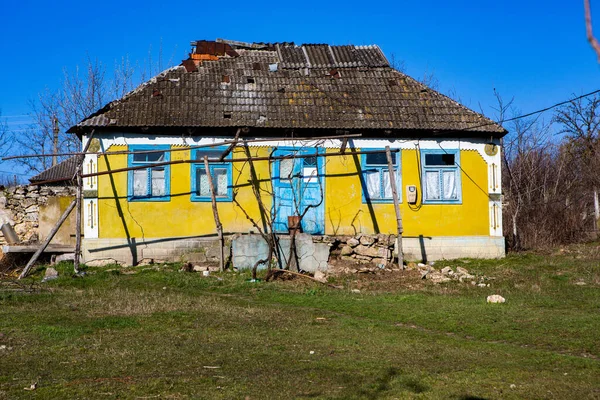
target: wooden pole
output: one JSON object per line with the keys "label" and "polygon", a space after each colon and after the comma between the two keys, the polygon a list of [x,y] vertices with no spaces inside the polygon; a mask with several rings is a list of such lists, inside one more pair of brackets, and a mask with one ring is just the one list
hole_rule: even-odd
{"label": "wooden pole", "polygon": [[218,212],[215,191],[211,175],[207,156],[204,156],[204,162],[208,183],[211,195],[211,199],[213,212],[217,231],[219,241],[220,251],[220,271],[224,271],[224,241],[223,234],[222,225],[220,221]]}
{"label": "wooden pole", "polygon": [[[317,157],[331,157],[347,155],[372,154],[384,153],[384,150],[366,150],[362,151],[347,151],[343,154],[339,152],[333,153],[309,154],[303,154],[291,156],[267,156],[248,158],[230,158],[220,161],[219,158],[214,158],[208,159],[212,162],[233,163],[247,163],[251,161],[272,161],[286,159],[293,159]],[[138,166],[114,169],[92,173],[82,174],[82,178],[97,176],[109,175],[124,172],[143,169],[148,169],[147,164]],[[197,163],[197,160],[191,159],[152,163],[152,167],[157,167],[171,165],[173,165]],[[61,182],[65,179],[55,179],[38,182],[33,182],[37,185],[42,185],[50,183]],[[400,151],[395,149],[390,151],[395,154]],[[110,153],[99,153],[99,155],[113,155]],[[153,152],[151,150],[147,152]]]}
{"label": "wooden pole", "polygon": [[46,239],[41,246],[33,255],[29,261],[20,275],[18,279],[21,279],[27,276],[32,265],[34,264],[53,238],[76,205],[76,198],[70,204],[51,231]]}
{"label": "wooden pole", "polygon": [[399,202],[398,193],[396,185],[395,173],[394,168],[394,164],[392,160],[390,147],[386,145],[386,154],[388,165],[389,175],[392,192],[397,224],[397,240],[398,260],[398,264],[399,268],[403,268],[403,252],[402,243],[403,225],[402,218],[399,206]]}
{"label": "wooden pole", "polygon": [[76,203],[76,242],[74,258],[74,272],[77,273],[79,272],[80,261],[81,247],[81,223],[82,203],[83,193],[82,168],[82,163],[78,163],[77,170],[76,182],[77,186]]}
{"label": "wooden pole", "polygon": [[[77,188],[76,199],[76,244],[74,258],[74,272],[79,273],[81,250],[81,220],[83,196],[83,180],[82,176],[83,172],[83,165],[85,157],[86,156],[80,155],[77,160],[76,181]],[[95,131],[92,131],[88,138],[83,150],[83,154],[87,152],[91,144]]]}

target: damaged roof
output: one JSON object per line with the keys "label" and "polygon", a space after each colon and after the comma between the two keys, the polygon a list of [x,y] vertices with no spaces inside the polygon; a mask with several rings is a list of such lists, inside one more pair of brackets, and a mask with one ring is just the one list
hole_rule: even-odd
{"label": "damaged roof", "polygon": [[218,41],[194,41],[194,49],[187,60],[180,65],[166,70],[118,100],[110,103],[69,130],[80,133],[100,128],[115,130],[155,128],[243,127],[258,128],[372,130],[401,131],[407,135],[411,131],[453,132],[464,131],[470,135],[503,136],[506,132],[501,126],[404,74],[392,68],[380,48],[374,45],[367,46],[278,43],[271,44]]}
{"label": "damaged roof", "polygon": [[72,182],[77,171],[77,156],[73,156],[53,166],[30,178],[29,181],[33,184],[40,182],[57,181],[53,183],[70,183]]}

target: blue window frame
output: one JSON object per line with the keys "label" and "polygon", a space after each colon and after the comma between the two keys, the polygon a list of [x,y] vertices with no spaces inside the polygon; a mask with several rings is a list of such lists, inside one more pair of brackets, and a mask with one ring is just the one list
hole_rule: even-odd
{"label": "blue window frame", "polygon": [[[220,148],[214,148],[200,149],[192,151],[193,158],[196,162],[192,164],[192,168],[191,175],[192,179],[191,186],[191,201],[211,202],[211,194],[205,167],[204,162],[204,155],[211,159],[220,158],[227,147]],[[215,191],[216,201],[232,201],[233,196],[232,189],[233,185],[232,178],[232,165],[230,162],[224,163],[216,163],[210,162],[209,168]],[[231,159],[231,152],[226,158]]]}
{"label": "blue window frame", "polygon": [[[389,171],[386,153],[384,152],[377,153],[362,154],[362,183],[363,203],[367,202],[378,203],[393,203],[393,197],[389,175]],[[399,201],[402,202],[401,178],[401,152],[392,152],[391,154],[395,175]]]}
{"label": "blue window frame", "polygon": [[[145,166],[147,167],[128,171],[128,201],[170,201],[170,165],[155,165],[157,164],[170,161],[170,145],[131,145],[128,150],[134,154],[128,154],[128,167],[136,167]],[[165,150],[160,152],[143,152],[146,150]]]}
{"label": "blue window frame", "polygon": [[423,201],[424,204],[460,204],[462,201],[462,190],[460,168],[460,150],[439,150],[421,150]]}

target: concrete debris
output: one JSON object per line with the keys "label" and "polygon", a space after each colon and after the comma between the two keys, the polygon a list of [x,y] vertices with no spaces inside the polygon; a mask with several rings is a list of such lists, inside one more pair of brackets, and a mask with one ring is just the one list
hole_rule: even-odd
{"label": "concrete debris", "polygon": [[92,260],[85,263],[89,267],[104,267],[110,265],[118,265],[122,267],[126,267],[127,265],[126,263],[120,262],[116,260],[111,258],[106,258],[108,259],[100,259]]}
{"label": "concrete debris", "polygon": [[505,298],[499,295],[491,295],[487,297],[487,303],[505,303]]}
{"label": "concrete debris", "polygon": [[56,279],[58,278],[58,274],[57,270],[51,267],[48,267],[45,272],[44,279],[43,277],[42,282],[45,282]]}
{"label": "concrete debris", "polygon": [[318,281],[323,283],[327,283],[327,276],[321,271],[317,270],[314,274],[314,279]]}

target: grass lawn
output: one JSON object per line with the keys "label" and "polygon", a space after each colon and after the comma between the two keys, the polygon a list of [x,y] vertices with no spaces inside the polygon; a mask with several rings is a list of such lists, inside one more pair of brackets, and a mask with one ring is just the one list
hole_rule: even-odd
{"label": "grass lawn", "polygon": [[[494,261],[462,260],[436,263],[436,267],[461,265],[474,274],[489,277],[490,288],[455,282],[435,285],[411,271],[370,276],[354,275],[334,278],[345,289],[335,289],[300,279],[272,282],[248,282],[249,275],[228,272],[204,277],[200,274],[178,272],[178,265],[120,269],[90,268],[85,278],[71,278],[68,264],[58,266],[61,278],[41,285],[42,267],[26,283],[37,283],[26,292],[9,282],[0,283],[0,398],[95,398],[102,399],[125,398],[289,399],[294,398],[345,399],[510,399],[537,399],[600,399],[600,252],[595,245],[575,246],[554,254],[521,254]],[[486,296],[497,293],[507,298],[506,304],[486,304]],[[23,390],[37,382],[35,391]]]}

